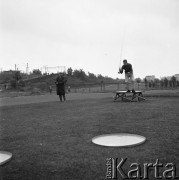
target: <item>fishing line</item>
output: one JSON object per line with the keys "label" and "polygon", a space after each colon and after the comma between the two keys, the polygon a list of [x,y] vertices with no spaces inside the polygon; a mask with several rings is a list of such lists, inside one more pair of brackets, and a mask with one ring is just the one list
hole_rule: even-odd
{"label": "fishing line", "polygon": [[119,69],[121,68],[122,57],[123,53],[124,42],[125,40],[126,28],[124,28],[124,32],[123,33],[121,45],[120,56]]}

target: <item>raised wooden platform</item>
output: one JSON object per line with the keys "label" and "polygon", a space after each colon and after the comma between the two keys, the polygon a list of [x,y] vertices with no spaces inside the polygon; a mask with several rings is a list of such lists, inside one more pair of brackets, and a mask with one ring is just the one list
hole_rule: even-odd
{"label": "raised wooden platform", "polygon": [[114,101],[115,101],[120,98],[121,98],[122,101],[127,101],[131,102],[136,101],[146,100],[143,95],[142,91],[136,91],[134,92],[130,91],[132,92],[122,91],[116,91],[116,95],[114,97]]}

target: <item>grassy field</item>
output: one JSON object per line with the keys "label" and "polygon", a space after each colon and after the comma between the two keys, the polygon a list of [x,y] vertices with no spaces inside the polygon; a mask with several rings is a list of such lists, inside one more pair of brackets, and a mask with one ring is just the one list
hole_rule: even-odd
{"label": "grassy field", "polygon": [[[179,115],[179,97],[149,97],[147,101],[135,103],[117,102],[112,101],[112,94],[105,93],[105,95],[99,94],[77,94],[69,95],[66,103],[59,103],[57,96],[39,96],[40,104],[38,101],[38,96],[34,97],[34,101],[30,101],[30,97],[26,97],[29,103],[23,103],[25,99],[8,98],[6,106],[1,105],[0,134],[0,150],[5,150],[13,153],[13,157],[11,161],[5,165],[0,167],[0,179],[3,180],[95,180],[101,180],[105,179],[106,173],[106,158],[128,158],[127,162],[124,167],[125,171],[129,170],[130,163],[155,163],[157,158],[164,164],[174,162],[179,172],[179,130],[178,132],[179,123],[178,119]],[[125,148],[104,147],[93,144],[90,140],[95,136],[109,133],[132,133],[145,136],[148,140],[143,144],[135,147]],[[149,175],[150,179],[154,179],[154,171],[150,170]],[[47,101],[40,100],[47,98]]]}

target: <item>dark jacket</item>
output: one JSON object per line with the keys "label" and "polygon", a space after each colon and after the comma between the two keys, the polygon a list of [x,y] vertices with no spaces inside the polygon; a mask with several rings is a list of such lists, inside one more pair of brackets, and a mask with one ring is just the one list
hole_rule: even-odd
{"label": "dark jacket", "polygon": [[133,73],[132,65],[130,63],[126,63],[128,64],[122,66],[121,73],[122,73],[124,69],[125,71],[125,73]]}
{"label": "dark jacket", "polygon": [[56,83],[55,81],[56,87],[57,95],[65,95],[65,85],[67,81],[65,78],[66,77],[60,76],[56,78]]}

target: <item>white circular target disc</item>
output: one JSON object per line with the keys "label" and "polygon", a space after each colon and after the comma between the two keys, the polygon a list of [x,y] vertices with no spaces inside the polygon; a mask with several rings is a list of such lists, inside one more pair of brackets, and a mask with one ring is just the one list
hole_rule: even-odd
{"label": "white circular target disc", "polygon": [[134,134],[118,133],[120,134],[106,134],[94,137],[92,140],[93,143],[99,145],[103,146],[116,147],[126,147],[138,145],[144,143],[146,140],[146,138],[142,136]]}
{"label": "white circular target disc", "polygon": [[12,157],[12,154],[9,152],[4,151],[0,151],[0,165],[2,165],[9,161]]}

